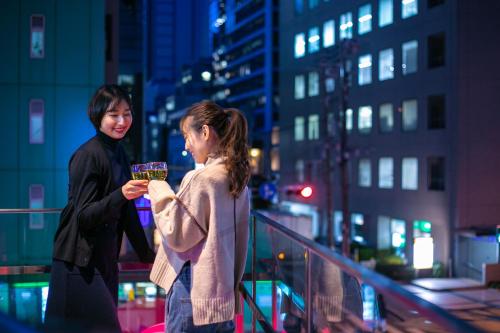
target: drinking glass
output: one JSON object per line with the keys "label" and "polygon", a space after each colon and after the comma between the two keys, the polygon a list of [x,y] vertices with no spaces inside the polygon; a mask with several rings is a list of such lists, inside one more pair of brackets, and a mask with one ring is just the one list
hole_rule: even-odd
{"label": "drinking glass", "polygon": [[137,180],[149,180],[147,170],[147,164],[133,164],[132,166],[131,164],[131,169],[132,179]]}
{"label": "drinking glass", "polygon": [[166,162],[149,162],[148,161],[146,171],[147,169],[148,176],[150,180],[165,180],[167,177],[168,171]]}

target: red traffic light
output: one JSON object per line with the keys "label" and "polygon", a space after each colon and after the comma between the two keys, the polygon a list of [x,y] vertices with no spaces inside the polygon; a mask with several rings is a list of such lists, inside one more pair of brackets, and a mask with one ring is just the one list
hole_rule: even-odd
{"label": "red traffic light", "polygon": [[305,198],[308,198],[312,196],[313,192],[313,190],[311,186],[306,186],[300,190],[300,195]]}
{"label": "red traffic light", "polygon": [[285,193],[288,195],[296,196],[300,197],[304,199],[308,199],[312,197],[314,193],[313,187],[309,185],[302,185],[297,184],[293,185],[290,185],[286,187]]}

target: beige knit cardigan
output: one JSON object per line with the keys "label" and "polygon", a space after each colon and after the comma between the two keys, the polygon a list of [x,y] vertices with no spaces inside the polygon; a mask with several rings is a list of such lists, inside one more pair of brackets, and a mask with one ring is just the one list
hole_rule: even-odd
{"label": "beige knit cardigan", "polygon": [[219,158],[209,158],[204,168],[188,172],[182,181],[178,193],[174,194],[168,183],[161,181],[151,181],[148,186],[154,220],[162,238],[162,244],[159,248],[150,276],[151,280],[168,292],[185,262],[189,260],[192,268],[191,281],[191,298],[193,310],[193,321],[195,325],[202,325],[230,320],[234,318],[234,314],[241,311],[238,293],[235,289],[242,277],[245,266],[248,247],[249,193],[246,187],[236,200],[236,243],[235,245],[234,214],[234,201],[229,192],[229,183],[223,159]]}

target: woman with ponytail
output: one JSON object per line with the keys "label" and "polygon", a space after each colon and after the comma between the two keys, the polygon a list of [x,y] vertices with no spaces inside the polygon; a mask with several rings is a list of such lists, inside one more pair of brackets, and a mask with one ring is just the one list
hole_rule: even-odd
{"label": "woman with ponytail", "polygon": [[162,237],[162,244],[159,248],[151,274],[151,280],[167,291],[165,314],[166,332],[234,332],[233,314],[241,311],[237,289],[245,268],[248,240],[249,194],[247,186],[250,174],[247,140],[247,122],[242,113],[236,109],[225,109],[210,101],[203,101],[190,107],[181,121],[180,127],[185,139],[185,147],[192,155],[196,163],[204,163],[204,168],[188,172],[182,181],[178,192],[174,193],[169,184],[163,181],[150,181],[148,186],[155,223]]}

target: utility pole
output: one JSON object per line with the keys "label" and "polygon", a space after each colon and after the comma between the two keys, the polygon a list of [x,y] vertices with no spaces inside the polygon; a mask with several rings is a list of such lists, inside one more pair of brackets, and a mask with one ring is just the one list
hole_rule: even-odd
{"label": "utility pole", "polygon": [[347,257],[350,257],[351,229],[351,220],[349,210],[349,195],[348,172],[348,164],[350,157],[350,153],[347,142],[348,137],[347,132],[347,119],[346,114],[348,109],[350,84],[352,68],[352,62],[348,65],[349,58],[357,52],[358,44],[356,40],[352,39],[344,39],[340,41],[340,60],[342,71],[341,79],[342,83],[342,90],[340,94],[340,109],[339,111],[341,123],[340,130],[340,141],[338,145],[338,160],[340,171],[340,177],[342,204],[342,214],[343,218],[342,229],[342,254]]}
{"label": "utility pole", "polygon": [[[347,132],[346,112],[348,108],[348,100],[350,85],[351,70],[348,62],[351,55],[356,52],[357,42],[352,39],[342,39],[338,45],[329,52],[325,52],[319,63],[320,71],[320,82],[324,84],[326,78],[331,78],[339,82],[340,89],[338,103],[333,101],[333,97],[323,87],[323,108],[321,125],[323,141],[323,178],[325,183],[324,192],[325,220],[326,224],[327,244],[330,248],[334,246],[334,232],[333,227],[334,223],[333,214],[333,172],[334,166],[332,162],[334,138],[332,134],[332,129],[329,129],[329,110],[332,110],[335,120],[338,136],[337,141],[335,145],[337,154],[336,161],[338,165],[339,175],[339,181],[342,205],[342,214],[343,218],[342,229],[342,254],[347,257],[350,257],[350,239],[351,221],[349,211],[349,195],[348,172],[349,150],[347,142],[348,137]],[[338,110],[334,113],[332,105],[338,105]]]}
{"label": "utility pole", "polygon": [[[331,132],[329,128],[329,119],[328,112],[330,108],[330,101],[331,99],[326,90],[325,85],[325,78],[333,76],[334,67],[329,59],[322,59],[320,63],[320,82],[322,82],[323,90],[323,97],[322,114],[321,121],[322,127],[321,135],[323,139],[323,170],[325,185],[324,190],[325,194],[324,199],[325,208],[324,221],[326,222],[327,244],[330,248],[334,246],[333,231],[333,186],[332,175],[333,171],[332,158],[332,141]],[[321,228],[322,233],[325,228]]]}
{"label": "utility pole", "polygon": [[347,63],[345,45],[345,39],[341,41],[340,55],[340,59],[342,71],[341,79],[342,81],[342,90],[340,94],[340,111],[339,109],[341,123],[340,130],[339,155],[338,159],[340,170],[340,178],[342,202],[342,214],[343,218],[342,229],[342,254],[347,257],[350,257],[350,238],[351,220],[349,214],[348,177],[347,162],[348,164],[347,151],[347,119],[346,114],[348,106],[349,84],[349,79],[350,71],[347,67]]}

